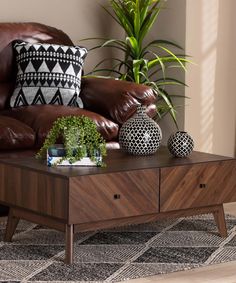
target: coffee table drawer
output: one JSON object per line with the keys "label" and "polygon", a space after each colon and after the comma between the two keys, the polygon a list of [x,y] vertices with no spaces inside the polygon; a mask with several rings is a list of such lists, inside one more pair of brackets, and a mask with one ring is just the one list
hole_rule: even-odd
{"label": "coffee table drawer", "polygon": [[181,209],[193,208],[236,201],[236,170],[235,161],[222,161],[218,162],[214,162],[190,165],[164,168],[161,169],[160,210],[161,212]]}
{"label": "coffee table drawer", "polygon": [[145,170],[137,170],[125,172],[92,175],[76,177],[70,179],[69,208],[69,223],[78,223],[94,222],[102,220],[113,219],[154,213],[158,212],[159,170],[157,169],[147,169]]}
{"label": "coffee table drawer", "polygon": [[64,220],[67,220],[68,210],[68,183],[67,179],[56,176],[52,176],[34,171],[26,168],[22,168],[6,164],[0,164],[0,201],[11,207],[15,207],[36,213]]}

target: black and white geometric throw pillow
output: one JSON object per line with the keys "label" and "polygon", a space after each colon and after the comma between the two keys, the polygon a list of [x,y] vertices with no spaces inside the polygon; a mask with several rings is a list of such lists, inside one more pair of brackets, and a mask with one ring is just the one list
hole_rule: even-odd
{"label": "black and white geometric throw pillow", "polygon": [[15,89],[11,98],[10,103],[11,107],[15,107],[39,104],[53,104],[83,107],[82,99],[79,96],[80,90],[82,69],[87,52],[87,48],[49,44],[43,44],[39,43],[33,44],[22,42],[14,45],[18,70]]}

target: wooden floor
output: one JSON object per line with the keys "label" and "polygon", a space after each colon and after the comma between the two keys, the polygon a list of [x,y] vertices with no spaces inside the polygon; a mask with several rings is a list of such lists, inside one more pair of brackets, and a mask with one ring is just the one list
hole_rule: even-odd
{"label": "wooden floor", "polygon": [[[165,275],[161,275],[144,278],[126,281],[128,283],[152,283],[156,282],[165,283],[236,283],[236,261],[232,262],[224,263],[222,264],[212,265],[208,267],[199,268],[187,271],[177,272]],[[225,212],[236,216],[236,203],[232,203],[224,206],[225,208]],[[2,220],[0,217],[0,221]]]}
{"label": "wooden floor", "polygon": [[[212,265],[208,267],[199,268],[187,271],[176,272],[166,275],[161,275],[144,278],[132,280],[129,280],[128,283],[152,283],[156,282],[165,283],[236,283],[236,261],[220,264]],[[236,216],[236,203],[233,203],[224,205],[225,212]]]}

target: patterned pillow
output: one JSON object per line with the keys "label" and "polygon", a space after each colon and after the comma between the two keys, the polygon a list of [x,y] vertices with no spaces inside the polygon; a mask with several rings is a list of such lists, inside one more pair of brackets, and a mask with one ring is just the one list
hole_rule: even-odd
{"label": "patterned pillow", "polygon": [[17,70],[16,86],[10,101],[11,107],[15,107],[39,104],[52,104],[74,106],[78,106],[82,108],[83,104],[81,98],[79,97],[81,80],[81,76],[84,60],[87,54],[87,49],[82,47],[74,46],[76,47],[48,44],[39,44],[41,43],[32,44],[24,42],[14,44],[14,49],[16,54]]}

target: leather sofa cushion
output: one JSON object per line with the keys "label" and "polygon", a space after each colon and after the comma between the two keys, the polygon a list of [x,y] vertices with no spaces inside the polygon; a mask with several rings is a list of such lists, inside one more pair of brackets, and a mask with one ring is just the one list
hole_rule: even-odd
{"label": "leather sofa cushion", "polygon": [[9,117],[1,116],[0,117],[0,149],[3,150],[8,149],[6,150],[19,149],[31,148],[34,146],[35,142],[35,133],[30,127],[23,123],[15,119]]}
{"label": "leather sofa cushion", "polygon": [[79,116],[83,115],[88,117],[92,119],[96,123],[98,131],[100,132],[106,141],[109,141],[117,138],[119,128],[117,124],[113,122],[98,114],[79,108],[60,105],[30,105],[32,106],[20,107],[9,110],[2,111],[3,115],[10,116],[26,124],[32,128],[36,133],[37,137],[36,138],[37,142],[36,147],[41,147],[44,141],[47,134],[51,128],[54,121],[58,118],[64,116],[68,116],[72,115]]}
{"label": "leather sofa cushion", "polygon": [[112,120],[119,124],[123,124],[126,120],[132,116],[137,109],[137,106],[140,104],[147,106],[156,102],[156,97],[151,88],[147,86],[130,82],[112,79],[96,78],[89,77],[87,78],[82,78],[81,85],[81,91],[80,96],[83,102],[85,109],[99,113]]}

